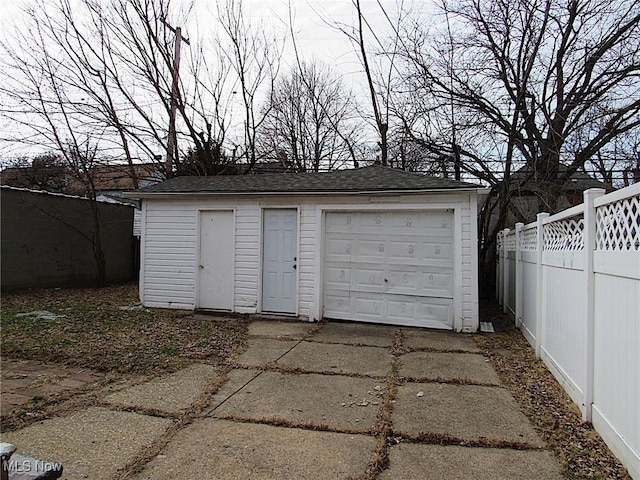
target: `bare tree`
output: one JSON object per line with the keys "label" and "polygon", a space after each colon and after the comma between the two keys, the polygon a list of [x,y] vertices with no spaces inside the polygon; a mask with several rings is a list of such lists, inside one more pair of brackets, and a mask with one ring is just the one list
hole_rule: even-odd
{"label": "bare tree", "polygon": [[357,129],[353,119],[355,113],[350,93],[346,89],[341,79],[326,66],[317,62],[308,63],[300,62],[285,76],[276,81],[269,105],[265,107],[268,113],[261,131],[261,142],[267,155],[281,159],[288,168],[295,171],[311,171],[330,170],[342,166],[348,161],[357,163],[355,156],[356,133]]}
{"label": "bare tree", "polygon": [[6,185],[21,188],[27,188],[59,193],[65,193],[65,188],[67,185],[67,168],[61,155],[55,152],[49,152],[47,153],[35,155],[34,157],[22,156],[6,161],[2,173],[2,185]]}
{"label": "bare tree", "polygon": [[243,140],[238,157],[243,157],[247,163],[246,172],[251,171],[258,159],[258,146],[257,142],[258,132],[270,110],[260,108],[260,94],[272,91],[279,69],[283,43],[262,24],[256,25],[252,24],[245,14],[243,0],[227,0],[218,4],[218,19],[224,35],[217,39],[222,46],[221,50],[235,74],[237,85],[236,91],[241,98],[243,113]]}
{"label": "bare tree", "polygon": [[[496,146],[494,157],[501,159],[503,168],[486,168],[472,150],[467,151],[468,171],[494,184],[507,179],[514,162],[528,165],[536,174],[538,181],[546,184],[542,206],[553,211],[559,187],[601,149],[616,138],[640,126],[640,90],[637,79],[640,68],[640,4],[635,0],[580,2],[575,0],[565,3],[554,0],[529,0],[486,2],[464,0],[448,2],[444,0],[442,8],[452,20],[456,33],[428,44],[425,33],[416,28],[406,55],[411,69],[410,81],[416,94],[429,95],[433,100],[432,109],[452,101],[464,120],[458,120],[466,135],[470,130],[485,131],[481,135],[497,135],[502,139]],[[431,142],[434,149],[447,149],[443,144]],[[564,163],[569,167],[560,173],[559,164]]]}
{"label": "bare tree", "polygon": [[[5,53],[5,66],[11,80],[0,86],[0,90],[13,104],[1,113],[16,124],[22,124],[24,135],[16,140],[51,148],[57,146],[51,140],[50,125],[36,120],[43,114],[35,98],[41,97],[45,103],[50,101],[50,88],[42,74],[45,58],[55,72],[53,79],[65,96],[64,101],[70,128],[77,132],[100,133],[100,151],[127,160],[135,181],[133,164],[141,158],[165,166],[160,153],[166,150],[170,134],[168,130],[173,108],[177,109],[176,136],[183,144],[183,151],[197,151],[206,164],[215,163],[222,158],[218,153],[224,143],[228,119],[228,108],[232,85],[228,81],[229,65],[223,62],[207,63],[201,42],[192,46],[178,82],[174,85],[174,47],[177,40],[166,19],[172,18],[179,24],[187,23],[189,8],[181,12],[172,6],[170,0],[80,0],[76,2],[65,0],[53,5],[43,0],[39,1],[27,11],[29,22],[28,29],[16,32],[11,41],[1,44]],[[176,152],[171,155],[177,165],[169,164],[164,172],[170,177],[181,163],[192,157],[179,154],[176,144]]]}
{"label": "bare tree", "polygon": [[640,129],[636,129],[628,134],[615,139],[596,153],[584,166],[584,172],[593,176],[614,187],[623,187],[635,183],[640,183]]}
{"label": "bare tree", "polygon": [[404,8],[403,0],[398,1],[397,15],[394,20],[378,0],[377,4],[381,13],[385,16],[391,28],[391,34],[383,36],[381,32],[371,26],[363,10],[360,0],[351,0],[357,20],[355,25],[347,24],[330,19],[325,19],[326,23],[345,35],[351,42],[355,52],[360,60],[366,82],[366,90],[369,96],[371,111],[363,116],[372,121],[378,136],[378,145],[380,152],[380,164],[389,165],[393,162],[389,158],[389,137],[394,89],[394,82],[397,76],[397,57],[401,47],[400,27],[408,13]]}
{"label": "bare tree", "polygon": [[[426,31],[419,22],[406,26],[404,49],[407,87],[414,108],[404,120],[407,131],[435,157],[460,155],[460,170],[493,186],[492,200],[484,212],[484,254],[492,251],[496,231],[504,226],[511,197],[517,189],[511,183],[513,168],[524,167],[527,176],[518,176],[518,182],[536,181],[540,210],[555,212],[563,183],[616,139],[640,128],[640,87],[637,79],[640,69],[640,3],[636,0],[591,1],[527,0],[497,0],[493,2],[470,0],[442,0],[440,7],[447,23],[436,33]],[[448,111],[452,104],[456,116],[433,113]],[[490,222],[493,209],[498,211],[498,222]],[[457,131],[456,141],[442,132]]]}
{"label": "bare tree", "polygon": [[32,108],[37,109],[39,120],[43,125],[41,132],[51,143],[60,157],[60,162],[64,167],[65,171],[73,175],[82,186],[84,195],[88,198],[93,222],[93,231],[90,236],[79,231],[91,244],[95,260],[99,284],[104,285],[106,278],[106,262],[101,237],[101,225],[96,186],[93,175],[96,170],[98,159],[98,141],[94,141],[86,132],[80,133],[75,127],[75,121],[72,110],[69,106],[73,103],[69,97],[64,85],[57,80],[57,63],[53,57],[43,57],[38,65],[40,66],[39,76],[30,78],[40,81],[35,86]]}

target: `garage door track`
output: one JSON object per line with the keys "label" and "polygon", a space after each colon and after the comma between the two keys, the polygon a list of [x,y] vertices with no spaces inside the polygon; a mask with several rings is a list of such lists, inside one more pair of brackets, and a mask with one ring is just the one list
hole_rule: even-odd
{"label": "garage door track", "polygon": [[[8,439],[32,454],[49,457],[62,462],[69,478],[130,478],[163,480],[168,478],[255,479],[381,478],[400,479],[562,479],[561,467],[542,442],[470,335],[369,324],[332,323],[320,324],[266,320],[251,323],[248,349],[224,372],[207,365],[195,365],[170,376],[106,395],[103,404],[64,418],[54,418],[10,434]],[[113,458],[105,459],[105,445],[119,449]],[[184,412],[197,412],[188,418]]]}

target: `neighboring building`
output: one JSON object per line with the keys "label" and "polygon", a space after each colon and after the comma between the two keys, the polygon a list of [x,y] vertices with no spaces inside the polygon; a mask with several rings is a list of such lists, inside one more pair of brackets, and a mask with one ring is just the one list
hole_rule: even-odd
{"label": "neighboring building", "polygon": [[208,309],[247,313],[270,313],[288,315],[311,321],[327,318],[476,332],[478,325],[477,239],[476,223],[479,186],[376,166],[352,170],[341,170],[325,173],[273,174],[175,178],[124,196],[142,199],[140,296],[144,306],[183,309]]}
{"label": "neighboring building", "polygon": [[[2,186],[0,207],[1,217],[1,287],[3,291],[20,289],[96,285],[100,281],[94,254],[92,241],[95,229],[90,202],[87,198]],[[132,233],[133,223],[133,208],[129,206],[99,202],[98,206],[101,224],[101,241],[106,262],[106,282],[113,283],[128,281],[134,276],[135,245]]]}
{"label": "neighboring building", "polygon": [[[523,168],[511,174],[509,186],[512,196],[510,202],[510,210],[506,225],[511,225],[521,221],[528,223],[535,221],[537,213],[541,211],[539,201],[541,185],[536,177],[535,173]],[[584,191],[591,188],[603,188],[608,192],[613,190],[612,186],[599,181],[585,173],[577,171],[561,186],[561,196],[557,201],[556,210],[560,211],[582,203]],[[566,174],[566,166],[561,165],[559,175]]]}
{"label": "neighboring building", "polygon": [[[48,191],[70,195],[83,196],[87,194],[85,187],[81,181],[65,167],[61,165],[51,165],[39,166],[13,167],[4,168],[0,175],[0,185]],[[91,170],[90,175],[95,187],[96,193],[113,197],[121,196],[122,192],[137,188],[133,179],[131,168],[128,164],[111,164],[109,165],[97,165]],[[137,187],[142,188],[163,180],[162,165],[156,163],[134,164],[134,174],[138,182]]]}

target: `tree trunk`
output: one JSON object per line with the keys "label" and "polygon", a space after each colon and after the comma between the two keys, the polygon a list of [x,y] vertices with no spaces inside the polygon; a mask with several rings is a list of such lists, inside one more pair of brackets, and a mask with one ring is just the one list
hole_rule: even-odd
{"label": "tree trunk", "polygon": [[106,286],[106,260],[102,244],[101,233],[101,222],[98,208],[99,206],[97,201],[94,198],[89,200],[91,205],[92,216],[94,225],[94,232],[92,238],[92,247],[97,269],[98,279],[98,286]]}

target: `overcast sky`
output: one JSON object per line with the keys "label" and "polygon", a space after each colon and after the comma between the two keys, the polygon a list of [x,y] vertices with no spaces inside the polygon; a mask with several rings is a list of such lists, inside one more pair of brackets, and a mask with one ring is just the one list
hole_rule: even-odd
{"label": "overcast sky", "polygon": [[[326,21],[333,21],[356,25],[355,8],[350,0],[244,0],[246,12],[254,20],[260,19],[276,28],[281,29],[283,35],[287,36],[287,49],[284,61],[291,62],[291,41],[288,34],[289,3],[294,15],[294,24],[299,50],[305,59],[317,58],[336,68],[344,74],[349,74],[360,70],[360,64],[349,41],[339,32],[327,25]],[[392,16],[397,9],[396,0],[361,0],[363,10],[369,24],[380,33],[389,32],[389,25],[381,9],[380,4]],[[3,32],[2,38],[7,38],[14,22],[20,26],[21,7],[30,4],[29,0],[0,0],[0,22]],[[195,0],[197,15],[200,28],[214,27],[215,0]],[[430,4],[433,0],[413,0],[413,3],[423,5]],[[406,6],[411,4],[412,0],[403,0]],[[174,0],[174,4],[180,4],[180,0]],[[57,0],[47,0],[53,2]]]}
{"label": "overcast sky", "polygon": [[[299,54],[306,60],[317,59],[331,66],[343,79],[345,83],[363,103],[366,108],[368,101],[368,94],[364,87],[365,79],[359,59],[347,37],[328,24],[337,22],[356,26],[357,19],[352,0],[244,0],[245,11],[253,23],[262,22],[278,31],[282,38],[286,38],[281,71],[286,71],[288,66],[295,62],[289,30],[289,7],[293,13],[294,27]],[[413,3],[423,9],[434,0],[361,0],[362,9],[368,23],[376,32],[377,36],[382,39],[392,31],[381,7],[382,6],[392,18],[396,16],[397,3],[404,2],[404,6],[408,7]],[[30,3],[29,0],[0,0],[0,36],[6,41],[10,41],[14,23],[20,27],[22,17],[21,8]],[[216,2],[211,0],[195,0],[195,16],[199,29],[203,32],[215,30],[215,22]],[[22,148],[15,145],[1,145],[0,154],[11,155]],[[189,29],[195,28],[186,26],[185,35],[190,36]],[[181,0],[173,0],[174,5],[179,6]],[[46,0],[53,2],[58,0]]]}

